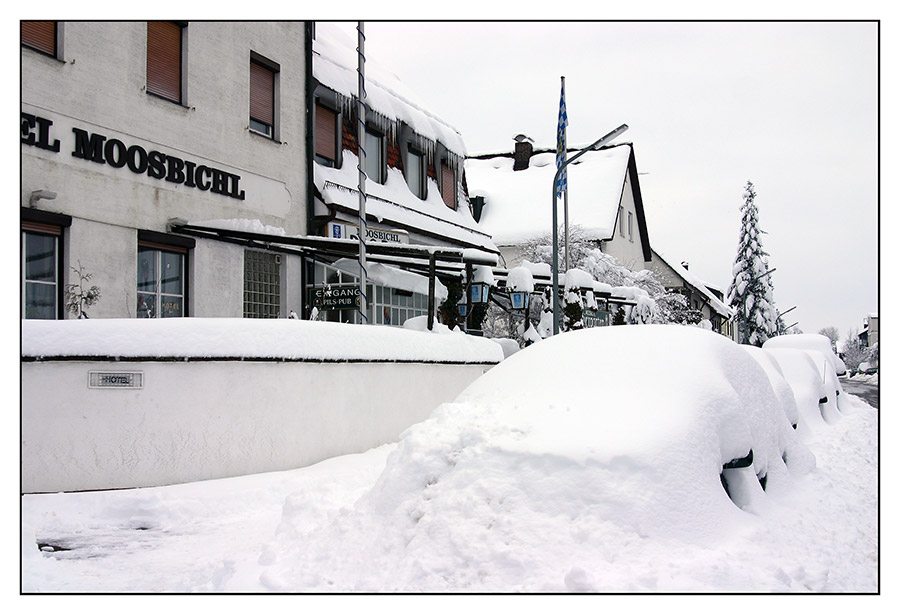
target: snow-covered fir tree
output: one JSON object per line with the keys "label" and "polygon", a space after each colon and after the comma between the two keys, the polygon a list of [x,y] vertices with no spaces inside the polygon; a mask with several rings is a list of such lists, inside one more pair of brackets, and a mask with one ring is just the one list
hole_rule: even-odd
{"label": "snow-covered fir tree", "polygon": [[777,311],[774,306],[772,282],[769,278],[768,255],[762,248],[760,236],[764,231],[759,228],[758,211],[755,201],[756,194],[752,182],[748,181],[745,187],[741,226],[738,249],[733,268],[733,280],[727,291],[727,303],[736,310],[736,320],[740,342],[761,347],[765,341],[777,334]]}

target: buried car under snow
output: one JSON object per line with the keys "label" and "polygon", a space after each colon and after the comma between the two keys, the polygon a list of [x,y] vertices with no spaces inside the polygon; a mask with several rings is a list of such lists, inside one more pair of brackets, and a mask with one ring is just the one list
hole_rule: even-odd
{"label": "buried car under snow", "polygon": [[[406,430],[375,485],[335,522],[312,531],[296,527],[299,537],[285,535],[281,543],[301,545],[279,555],[296,563],[289,577],[343,579],[348,585],[334,591],[372,589],[414,591],[464,587],[480,591],[556,591],[585,587],[582,572],[607,568],[618,546],[646,537],[713,546],[753,520],[770,499],[790,491],[795,476],[814,467],[816,460],[797,436],[763,368],[740,346],[715,333],[692,327],[648,325],[596,328],[556,335],[514,354],[473,383],[454,402],[441,405],[428,419]],[[563,561],[579,565],[556,569]],[[358,561],[371,562],[359,573]],[[287,518],[282,531],[292,532]]]}
{"label": "buried car under snow", "polygon": [[[799,369],[809,372],[810,366],[816,375],[820,389],[818,404],[822,417],[828,422],[833,422],[838,418],[843,390],[837,375],[847,372],[843,361],[835,355],[827,338],[817,334],[782,335],[768,340],[763,345],[763,349],[771,354],[783,367],[795,372]],[[798,356],[798,352],[807,355],[808,361]],[[802,363],[805,367],[799,368],[797,363]],[[792,381],[801,379],[795,377]]]}

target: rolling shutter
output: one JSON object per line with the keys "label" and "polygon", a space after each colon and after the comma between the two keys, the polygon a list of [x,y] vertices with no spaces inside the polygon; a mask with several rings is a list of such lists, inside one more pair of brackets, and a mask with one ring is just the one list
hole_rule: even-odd
{"label": "rolling shutter", "polygon": [[336,139],[336,115],[334,111],[320,105],[316,105],[315,148],[315,154],[323,157],[331,161],[335,161]]}
{"label": "rolling shutter", "polygon": [[269,126],[274,126],[274,72],[258,63],[250,61],[250,117]]}
{"label": "rolling shutter", "polygon": [[453,171],[448,165],[441,163],[441,192],[443,200],[447,206],[452,209],[456,209],[455,194],[455,180]]}
{"label": "rolling shutter", "polygon": [[176,102],[181,102],[181,40],[182,30],[180,26],[171,22],[147,22],[147,91]]}
{"label": "rolling shutter", "polygon": [[21,42],[23,44],[53,56],[56,55],[56,21],[21,21]]}

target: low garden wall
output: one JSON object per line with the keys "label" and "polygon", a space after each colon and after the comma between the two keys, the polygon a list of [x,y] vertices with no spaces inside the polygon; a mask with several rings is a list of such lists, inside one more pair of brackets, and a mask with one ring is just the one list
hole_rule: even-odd
{"label": "low garden wall", "polygon": [[396,440],[404,429],[424,419],[441,403],[452,400],[467,386],[504,357],[494,342],[460,334],[439,334],[398,329],[285,320],[257,321],[238,319],[179,319],[148,321],[118,320],[23,322],[22,349],[21,479],[23,493],[142,487],[163,485],[304,467],[333,456],[359,452]]}

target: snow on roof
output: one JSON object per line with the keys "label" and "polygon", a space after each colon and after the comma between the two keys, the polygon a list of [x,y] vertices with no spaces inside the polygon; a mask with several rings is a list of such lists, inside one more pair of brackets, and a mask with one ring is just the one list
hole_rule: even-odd
{"label": "snow on roof", "polygon": [[[382,222],[420,231],[442,237],[453,243],[460,243],[494,252],[499,252],[488,234],[480,230],[463,197],[455,210],[448,208],[441,198],[441,190],[434,179],[427,178],[427,197],[424,201],[410,191],[401,171],[388,167],[385,184],[367,181],[366,194],[374,198],[367,200],[366,213]],[[367,110],[375,123],[386,122],[392,125],[379,127],[390,133],[396,130],[399,122],[405,123],[419,136],[429,141],[430,147],[439,142],[456,156],[465,157],[466,151],[462,137],[457,130],[427,110],[394,74],[367,55],[365,63],[365,81]],[[313,43],[313,75],[323,85],[335,91],[347,104],[358,94],[358,55],[355,41],[333,23],[317,22],[315,39]],[[358,156],[345,150],[341,167],[337,169],[314,164],[314,182],[325,203],[339,205],[353,212],[359,212],[358,173]]]}
{"label": "snow on roof", "polygon": [[[380,184],[370,180],[366,182],[366,194],[371,197],[366,200],[366,214],[385,224],[395,224],[443,237],[452,242],[467,244],[493,252],[498,251],[490,236],[479,228],[464,202],[455,210],[448,208],[441,198],[439,188],[433,178],[428,178],[427,199],[421,200],[411,192],[400,170],[388,166],[385,184]],[[314,164],[314,183],[325,202],[339,205],[353,212],[359,212],[358,169],[358,157],[346,149],[343,153],[343,162],[341,168],[332,168]]]}
{"label": "snow on roof", "polygon": [[[497,245],[516,245],[545,235],[552,231],[552,201],[553,179],[556,172],[555,152],[534,153],[527,169],[513,172],[513,158],[502,155],[480,159],[468,158],[465,163],[467,183],[470,195],[486,197],[480,223],[481,228],[492,235]],[[581,227],[589,239],[609,239],[613,234],[620,201],[628,168],[631,145],[627,143],[586,153],[576,162],[567,167],[569,223]],[[558,221],[563,221],[562,198],[558,202]]]}
{"label": "snow on roof", "polygon": [[[390,120],[404,122],[416,133],[433,141],[442,143],[448,149],[462,156],[467,154],[461,134],[454,128],[430,112],[400,80],[396,75],[366,54],[365,65],[365,84],[367,108],[375,111]],[[352,39],[334,23],[316,22],[316,32],[313,44],[313,75],[320,82],[348,99],[356,96],[358,92],[358,58],[356,41]]]}
{"label": "snow on roof", "polygon": [[732,310],[710,291],[706,283],[699,279],[687,269],[673,260],[665,257],[658,249],[653,248],[653,252],[664,262],[678,275],[699,292],[705,296],[712,308],[722,316],[729,317],[732,315]]}

